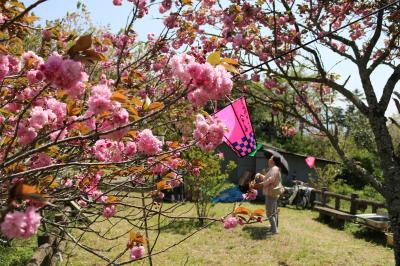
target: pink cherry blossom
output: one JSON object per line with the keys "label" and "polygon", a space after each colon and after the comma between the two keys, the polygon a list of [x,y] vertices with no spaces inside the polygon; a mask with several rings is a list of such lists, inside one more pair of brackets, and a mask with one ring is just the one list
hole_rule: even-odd
{"label": "pink cherry blossom", "polygon": [[106,139],[101,139],[97,141],[93,147],[93,151],[97,159],[101,161],[112,162],[117,162],[122,161],[123,157],[123,153],[125,148],[125,146],[123,142],[118,142]]}
{"label": "pink cherry blossom", "polygon": [[4,55],[0,55],[0,80],[2,80],[8,75],[9,71],[9,62],[8,57]]}
{"label": "pink cherry blossom", "polygon": [[[101,131],[106,131],[115,129],[125,125],[129,122],[129,114],[125,108],[120,108],[120,107],[114,109],[110,119],[103,122],[101,127],[100,128]],[[103,137],[115,140],[119,140],[123,137],[129,132],[129,129],[130,128],[126,127],[119,130],[117,130],[103,136]]]}
{"label": "pink cherry blossom", "polygon": [[40,65],[44,63],[44,61],[42,57],[38,56],[35,52],[31,51],[30,51],[23,53],[22,57],[26,65],[29,63],[30,64],[34,67],[36,68],[40,66]]}
{"label": "pink cherry blossom", "polygon": [[53,163],[53,158],[48,155],[44,153],[37,153],[39,154],[35,154],[32,158],[32,168],[39,168],[47,166]]}
{"label": "pink cherry blossom", "polygon": [[63,185],[66,187],[72,187],[73,186],[73,182],[72,179],[68,178],[63,181]]}
{"label": "pink cherry blossom", "polygon": [[224,222],[224,228],[227,229],[235,228],[238,224],[238,219],[235,217],[231,216],[229,217],[224,219],[223,224]]}
{"label": "pink cherry blossom", "polygon": [[273,80],[265,80],[264,83],[264,87],[268,89],[271,89],[278,86],[278,85],[277,81]]}
{"label": "pink cherry blossom", "polygon": [[131,156],[135,154],[136,154],[137,150],[137,146],[135,142],[131,141],[130,141],[126,143],[125,148],[125,152],[126,156]]}
{"label": "pink cherry blossom", "polygon": [[20,111],[22,107],[22,104],[14,102],[7,104],[4,108],[8,111],[14,113],[16,113]]}
{"label": "pink cherry blossom", "polygon": [[41,32],[43,40],[46,41],[50,41],[51,39],[51,35],[50,31],[46,30],[42,30]]}
{"label": "pink cherry blossom", "polygon": [[26,221],[26,217],[24,213],[19,211],[15,211],[11,213],[7,213],[3,222],[1,225],[1,230],[3,235],[4,235],[8,238],[14,238],[21,237],[27,225]]}
{"label": "pink cherry blossom", "polygon": [[139,133],[138,136],[139,139],[137,143],[138,149],[140,151],[146,154],[147,155],[154,155],[160,152],[162,147],[162,142],[156,137],[155,137],[150,129],[145,129]]}
{"label": "pink cherry blossom", "polygon": [[87,202],[81,199],[79,199],[77,203],[82,207],[87,207],[88,203],[87,205]]}
{"label": "pink cherry blossom", "polygon": [[9,213],[7,213],[0,227],[3,235],[4,235],[8,238],[28,238],[36,233],[40,225],[41,216],[37,213],[33,207],[28,207],[25,212],[16,211]]}
{"label": "pink cherry blossom", "polygon": [[171,15],[165,18],[164,20],[164,24],[167,28],[171,29],[179,26],[179,25],[178,21],[179,23],[178,16],[175,14],[171,14]]}
{"label": "pink cherry blossom", "polygon": [[50,98],[46,100],[46,104],[47,108],[53,112],[56,116],[56,119],[57,123],[62,123],[67,114],[67,105],[53,98]]}
{"label": "pink cherry blossom", "polygon": [[83,70],[81,63],[70,59],[64,59],[56,53],[49,57],[47,61],[38,68],[43,72],[43,73],[47,81],[51,82],[53,86],[63,88],[68,91],[75,89],[78,83],[82,82],[87,80],[88,76]]}
{"label": "pink cherry blossom", "polygon": [[93,190],[95,191],[91,191],[90,195],[93,200],[97,202],[104,203],[108,202],[107,201],[108,196],[104,195],[102,191],[98,190]]}
{"label": "pink cherry blossom", "polygon": [[255,200],[257,197],[258,191],[255,189],[250,189],[247,193],[242,195],[243,197],[243,199],[248,200]]}
{"label": "pink cherry blossom", "polygon": [[192,169],[192,174],[197,177],[200,176],[200,168],[197,167]]}
{"label": "pink cherry blossom", "polygon": [[220,121],[216,120],[216,121],[211,117],[205,118],[203,115],[199,114],[196,117],[196,128],[192,135],[197,142],[197,146],[202,150],[208,152],[215,149],[219,145],[222,143],[224,134],[224,125]]}
{"label": "pink cherry blossom", "polygon": [[18,139],[18,143],[22,145],[26,145],[30,143],[36,138],[37,134],[34,128],[25,126],[26,125],[21,125],[17,133]]}
{"label": "pink cherry blossom", "polygon": [[144,256],[145,252],[145,248],[144,247],[140,245],[141,246],[136,246],[132,247],[130,256],[132,260],[136,260]]}
{"label": "pink cherry blossom", "polygon": [[31,127],[35,129],[40,129],[47,125],[49,121],[49,112],[41,107],[39,106],[37,106],[33,108],[31,112],[31,116],[29,120],[30,124]]}
{"label": "pink cherry blossom", "polygon": [[9,73],[10,75],[14,75],[18,73],[21,69],[20,61],[15,57],[11,56],[8,56],[9,66]]}
{"label": "pink cherry blossom", "polygon": [[33,84],[38,82],[42,80],[43,78],[43,73],[41,71],[37,70],[29,70],[26,75],[28,80],[30,84]]}
{"label": "pink cherry blossom", "polygon": [[209,100],[217,100],[231,93],[233,84],[231,79],[231,75],[227,72],[223,66],[219,65],[214,67],[208,63],[200,64],[195,61],[194,57],[184,54],[182,55],[175,55],[171,60],[170,64],[174,75],[187,85],[188,85],[194,89],[188,94],[189,101],[195,106],[202,106]]}
{"label": "pink cherry blossom", "polygon": [[103,213],[102,213],[104,217],[109,218],[115,215],[116,211],[116,208],[114,204],[110,204],[112,205],[106,205],[103,210]]}
{"label": "pink cherry blossom", "polygon": [[66,139],[64,138],[66,137],[68,133],[67,129],[62,129],[64,130],[58,130],[53,132],[49,134],[50,138],[53,141]]}
{"label": "pink cherry blossom", "polygon": [[107,85],[103,84],[99,85],[98,85],[91,88],[92,96],[90,96],[88,100],[88,104],[89,108],[88,111],[93,114],[99,114],[106,111],[110,110],[112,107],[111,96],[111,92]]}

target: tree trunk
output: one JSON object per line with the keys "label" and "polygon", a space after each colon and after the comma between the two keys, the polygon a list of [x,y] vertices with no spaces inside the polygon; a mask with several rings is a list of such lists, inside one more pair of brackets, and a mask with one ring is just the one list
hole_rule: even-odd
{"label": "tree trunk", "polygon": [[390,219],[391,228],[394,236],[394,252],[396,264],[400,266],[400,163],[396,158],[391,136],[386,125],[386,118],[382,115],[378,115],[375,113],[369,116],[369,120],[375,139],[377,146],[378,153],[380,157],[380,166],[383,171],[384,179],[383,193],[387,203]]}
{"label": "tree trunk", "polygon": [[400,264],[400,210],[399,212],[400,206],[399,200],[397,195],[397,203],[391,205],[398,205],[396,206],[391,206],[389,209],[390,220],[392,233],[393,233],[393,241],[394,247],[393,245],[395,260],[395,265],[399,266]]}

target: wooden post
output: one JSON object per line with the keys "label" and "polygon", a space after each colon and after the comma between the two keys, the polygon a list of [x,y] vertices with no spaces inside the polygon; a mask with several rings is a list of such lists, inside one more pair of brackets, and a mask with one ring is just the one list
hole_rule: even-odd
{"label": "wooden post", "polygon": [[326,205],[327,200],[325,192],[327,191],[327,188],[325,187],[324,186],[321,190],[321,202],[323,207],[327,206]]}
{"label": "wooden post", "polygon": [[37,242],[38,246],[39,246],[43,245],[47,243],[50,243],[51,241],[50,235],[44,234],[46,235],[38,235],[37,238]]}
{"label": "wooden post", "polygon": [[337,197],[335,199],[335,208],[336,210],[340,210],[340,199],[341,198]]}
{"label": "wooden post", "polygon": [[55,222],[60,223],[64,222],[64,215],[59,213],[54,215],[56,216],[53,218],[55,218]]}
{"label": "wooden post", "polygon": [[350,214],[355,215],[357,212],[357,204],[358,206],[357,202],[358,196],[359,198],[358,194],[354,193],[351,194],[351,199]]}
{"label": "wooden post", "polygon": [[378,206],[376,205],[378,204],[372,204],[372,213],[377,213]]}

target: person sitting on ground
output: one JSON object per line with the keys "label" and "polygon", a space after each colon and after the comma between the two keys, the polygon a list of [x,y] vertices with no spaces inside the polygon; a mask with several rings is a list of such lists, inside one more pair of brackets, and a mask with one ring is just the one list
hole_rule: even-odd
{"label": "person sitting on ground", "polygon": [[250,184],[253,179],[254,181],[253,172],[250,170],[246,170],[239,179],[238,185],[241,192],[246,193],[249,189],[249,184]]}

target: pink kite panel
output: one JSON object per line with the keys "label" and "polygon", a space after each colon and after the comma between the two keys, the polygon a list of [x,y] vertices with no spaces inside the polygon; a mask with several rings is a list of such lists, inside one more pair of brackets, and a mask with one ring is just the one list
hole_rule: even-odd
{"label": "pink kite panel", "polygon": [[215,113],[213,117],[222,121],[228,129],[229,131],[225,133],[224,137],[224,141],[233,149],[238,156],[242,157],[248,155],[256,149],[256,143],[255,138],[247,108],[245,97],[241,97],[221,110]]}

